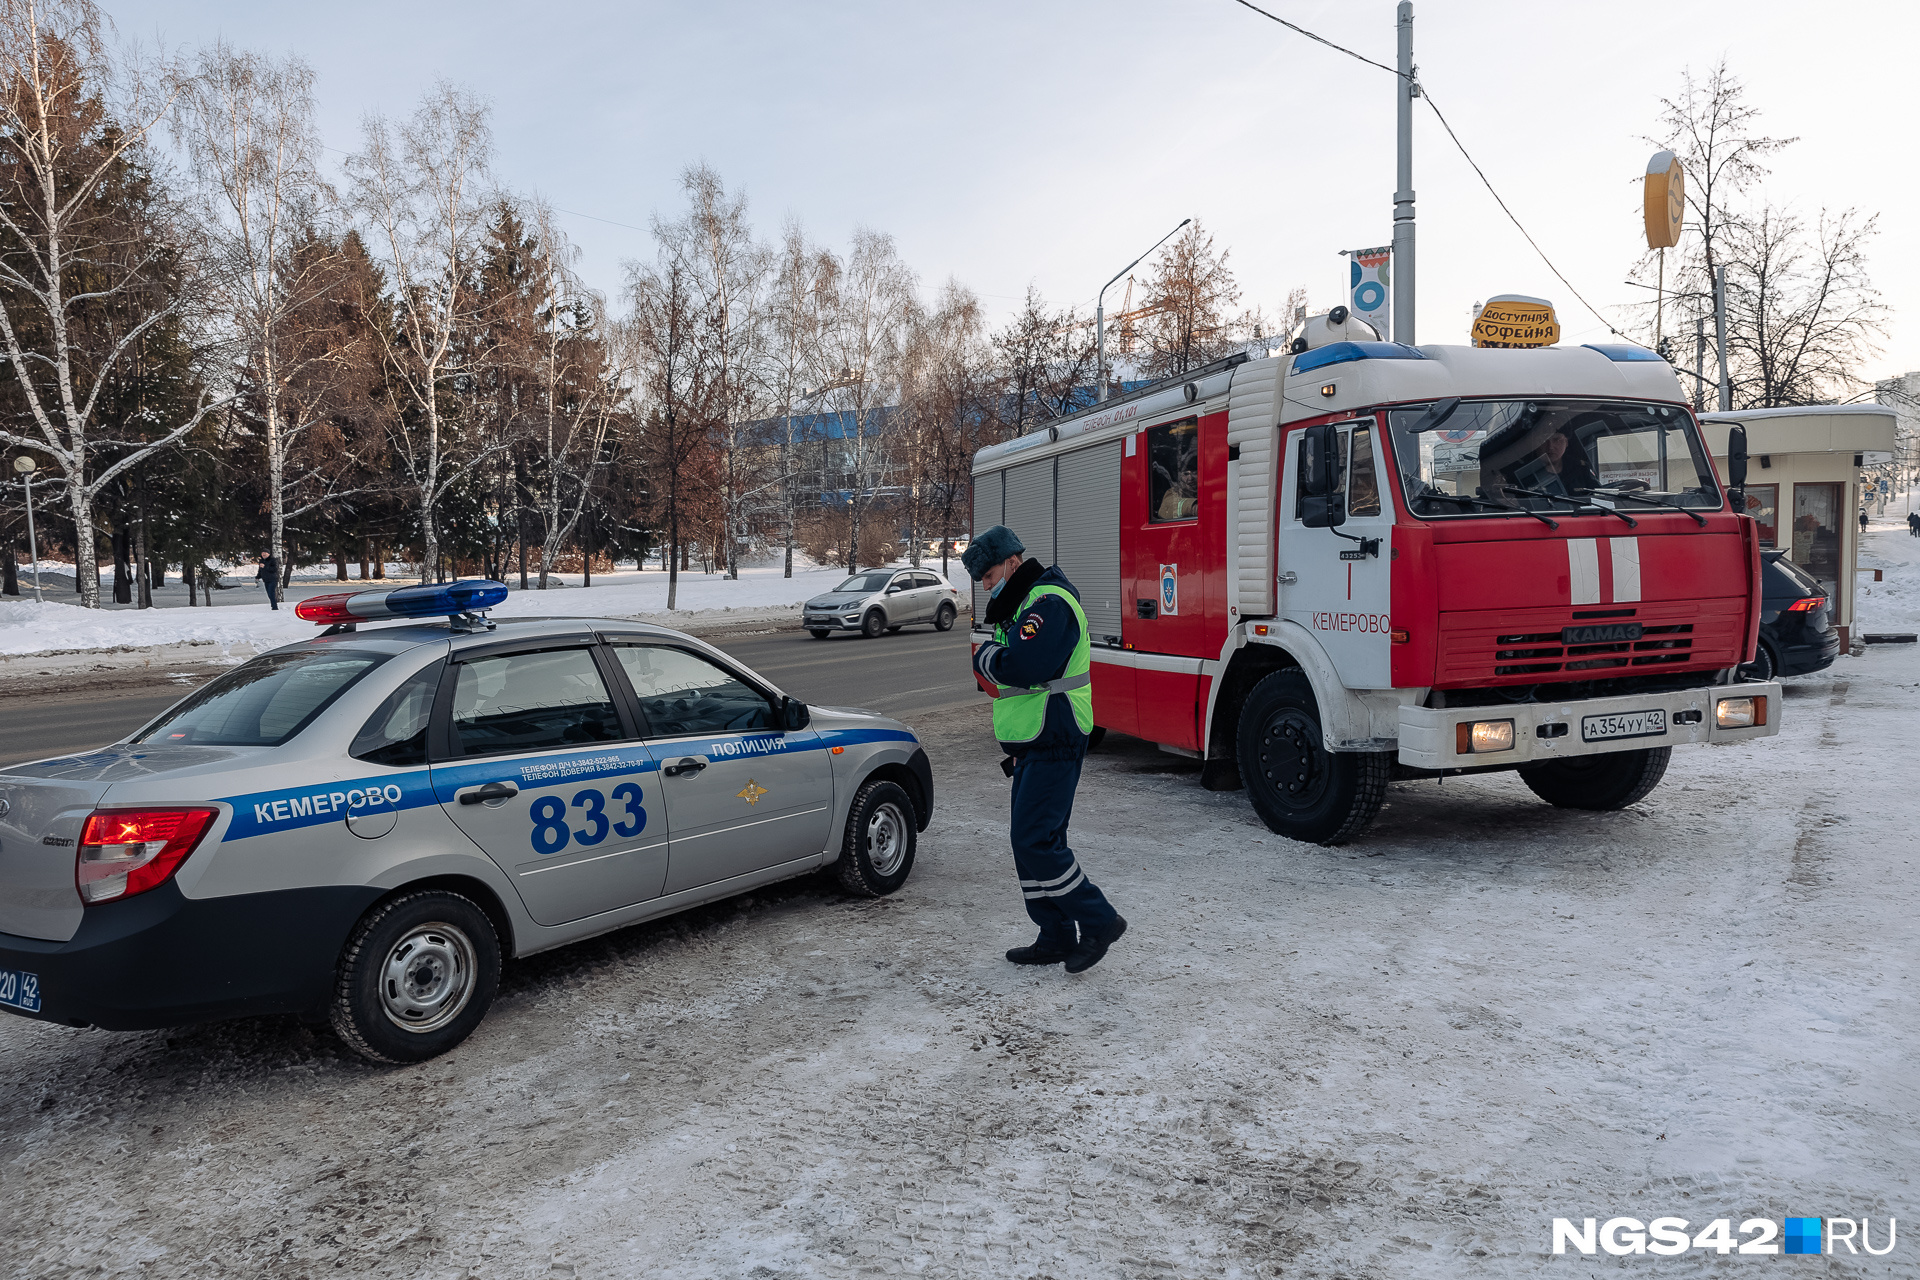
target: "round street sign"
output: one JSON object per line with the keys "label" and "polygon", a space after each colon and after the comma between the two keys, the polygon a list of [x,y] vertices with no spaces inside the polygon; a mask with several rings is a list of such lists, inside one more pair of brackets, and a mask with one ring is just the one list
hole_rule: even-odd
{"label": "round street sign", "polygon": [[1672,151],[1662,150],[1654,154],[1649,161],[1644,179],[1644,224],[1649,248],[1658,249],[1678,245],[1685,211],[1685,185],[1683,168]]}

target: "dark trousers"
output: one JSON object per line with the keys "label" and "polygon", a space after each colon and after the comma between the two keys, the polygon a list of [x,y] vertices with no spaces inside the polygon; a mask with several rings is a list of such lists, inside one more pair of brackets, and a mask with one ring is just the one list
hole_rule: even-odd
{"label": "dark trousers", "polygon": [[1042,942],[1064,948],[1077,943],[1077,927],[1110,925],[1118,914],[1093,882],[1086,877],[1067,841],[1067,831],[1082,760],[1021,759],[1017,762],[1013,776],[1011,804],[1011,846],[1028,913],[1039,929]]}
{"label": "dark trousers", "polygon": [[280,587],[279,580],[275,577],[261,579],[269,599],[271,607],[275,610],[279,609]]}

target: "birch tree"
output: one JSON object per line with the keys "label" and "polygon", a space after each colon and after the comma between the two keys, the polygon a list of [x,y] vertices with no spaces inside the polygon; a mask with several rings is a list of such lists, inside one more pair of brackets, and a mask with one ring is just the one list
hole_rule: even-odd
{"label": "birch tree", "polygon": [[400,404],[391,419],[395,450],[407,479],[422,540],[424,574],[438,573],[440,545],[435,506],[506,443],[453,413],[455,380],[466,372],[464,337],[477,322],[477,293],[471,271],[488,199],[487,183],[491,138],[487,109],[473,94],[441,81],[406,122],[396,125],[377,115],[365,120],[363,149],[347,162],[354,204],[382,261],[393,293],[391,323],[377,326],[389,381]]}
{"label": "birch tree", "polygon": [[165,65],[143,71],[112,62],[102,34],[103,14],[90,0],[0,0],[0,338],[18,407],[0,428],[0,442],[50,455],[73,527],[79,603],[92,609],[100,604],[93,509],[101,493],[125,473],[183,437],[233,397],[203,392],[157,421],[110,423],[103,419],[104,403],[153,335],[191,326],[197,259],[172,226],[159,219],[146,148],[151,131],[165,119],[182,84],[178,71]]}
{"label": "birch tree", "polygon": [[849,481],[848,572],[856,572],[862,522],[879,488],[885,483],[887,467],[886,408],[897,389],[898,364],[914,302],[915,276],[900,258],[891,236],[863,228],[856,230],[839,281],[823,348],[840,384],[831,396],[846,424],[844,445]]}
{"label": "birch tree", "polygon": [[235,50],[222,41],[201,52],[196,75],[185,81],[175,109],[175,130],[202,189],[215,256],[208,301],[234,330],[263,419],[270,548],[278,563],[291,567],[285,544],[289,460],[317,415],[287,415],[288,391],[308,361],[332,358],[325,348],[290,349],[286,336],[293,316],[337,283],[337,263],[326,253],[312,252],[319,214],[332,193],[317,169],[320,144],[314,120],[313,71],[296,57],[279,60]]}
{"label": "birch tree", "polygon": [[790,219],[784,229],[768,308],[770,328],[767,356],[767,380],[781,419],[778,462],[784,548],[784,577],[792,578],[795,540],[795,409],[818,398],[824,388],[808,391],[808,385],[822,381],[822,339],[836,285],[838,262],[831,253],[810,244],[800,223]]}
{"label": "birch tree", "polygon": [[693,265],[687,261],[685,241],[656,227],[656,263],[628,265],[632,317],[629,329],[637,396],[643,413],[633,447],[652,476],[655,503],[663,516],[668,538],[668,611],[676,609],[678,575],[684,547],[683,519],[700,504],[692,491],[698,479],[702,455],[708,446],[706,390],[696,346],[698,318]]}

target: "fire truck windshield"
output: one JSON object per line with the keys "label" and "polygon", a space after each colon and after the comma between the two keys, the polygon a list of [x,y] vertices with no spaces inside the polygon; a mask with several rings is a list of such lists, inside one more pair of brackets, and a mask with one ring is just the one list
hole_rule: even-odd
{"label": "fire truck windshield", "polygon": [[1717,510],[1722,501],[1691,415],[1676,406],[1622,401],[1532,399],[1528,400],[1452,400],[1388,411],[1395,454],[1410,513],[1425,518],[1575,510],[1602,502],[1620,509],[1665,506],[1688,510]]}

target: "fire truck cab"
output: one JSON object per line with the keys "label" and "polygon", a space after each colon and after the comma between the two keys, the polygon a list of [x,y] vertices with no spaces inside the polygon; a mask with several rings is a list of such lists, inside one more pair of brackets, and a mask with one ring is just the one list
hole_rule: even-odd
{"label": "fire truck cab", "polygon": [[1651,351],[1632,346],[1514,349],[1394,345],[1339,317],[1309,321],[1286,355],[1232,358],[1131,393],[975,455],[974,530],[1004,523],[1078,586],[1092,635],[1095,724],[1203,761],[1200,781],[1211,790],[1242,789],[1270,829],[1297,839],[1333,844],[1353,838],[1374,818],[1389,780],[1515,769],[1542,800],[1564,807],[1610,811],[1641,800],[1660,780],[1674,744],[1738,741],[1779,732],[1780,687],[1736,680],[1757,642],[1759,545],[1753,521],[1733,511],[1671,368]]}

